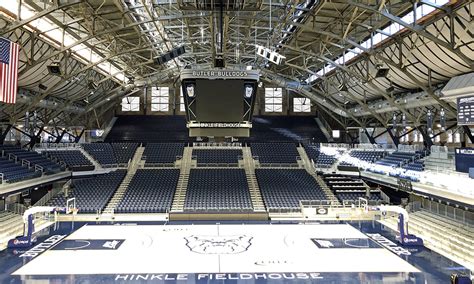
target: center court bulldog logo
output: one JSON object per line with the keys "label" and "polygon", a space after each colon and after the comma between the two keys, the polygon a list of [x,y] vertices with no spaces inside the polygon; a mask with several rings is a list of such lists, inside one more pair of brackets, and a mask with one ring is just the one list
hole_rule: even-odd
{"label": "center court bulldog logo", "polygon": [[201,254],[236,254],[241,253],[247,251],[251,244],[252,237],[247,236],[243,235],[236,235],[232,236],[193,236],[185,237],[186,242],[186,246],[193,252]]}

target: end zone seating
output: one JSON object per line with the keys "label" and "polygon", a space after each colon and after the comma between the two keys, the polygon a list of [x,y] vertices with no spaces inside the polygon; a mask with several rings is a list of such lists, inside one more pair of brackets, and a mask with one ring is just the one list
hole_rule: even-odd
{"label": "end zone seating", "polygon": [[172,164],[183,155],[184,147],[184,143],[148,143],[145,148],[142,158],[145,162],[145,166],[153,166],[153,164]]}
{"label": "end zone seating", "polygon": [[112,148],[116,158],[118,164],[127,164],[133,157],[139,145],[138,143],[111,143]]}
{"label": "end zone seating", "polygon": [[185,202],[184,210],[196,212],[203,211],[207,212],[218,211],[233,211],[244,212],[253,210],[250,194],[246,177],[245,170],[241,169],[191,169],[190,173]]}
{"label": "end zone seating", "polygon": [[138,169],[133,177],[123,198],[114,212],[121,213],[162,213],[167,212],[171,209],[172,201],[180,173],[179,169]]}
{"label": "end zone seating", "polygon": [[252,157],[258,157],[259,162],[262,164],[297,164],[297,159],[299,158],[299,154],[296,147],[295,143],[252,143],[251,146]]}
{"label": "end zone seating", "polygon": [[206,164],[224,164],[237,165],[240,156],[241,158],[243,154],[241,149],[193,149],[193,156],[197,156],[197,163],[199,167]]}
{"label": "end zone seating", "polygon": [[91,143],[89,144],[84,144],[82,145],[85,151],[91,155],[101,166],[106,167],[110,167],[117,166],[117,160],[114,153],[112,146],[108,143]]}
{"label": "end zone seating", "polygon": [[255,171],[258,183],[266,206],[268,210],[293,209],[300,209],[300,200],[326,200],[328,199],[324,192],[314,178],[302,169],[256,169]]}
{"label": "end zone seating", "polygon": [[126,174],[126,170],[118,170],[113,172],[96,176],[91,178],[77,179],[73,180],[72,185],[72,190],[66,198],[62,192],[48,202],[50,206],[65,207],[67,199],[74,197],[76,198],[76,206],[79,210],[79,213],[94,213],[98,210],[102,211],[121,183]]}

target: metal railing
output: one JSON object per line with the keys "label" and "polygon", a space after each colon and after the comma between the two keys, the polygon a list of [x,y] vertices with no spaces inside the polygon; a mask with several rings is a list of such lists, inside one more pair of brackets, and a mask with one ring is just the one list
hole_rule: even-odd
{"label": "metal railing", "polygon": [[53,197],[59,192],[61,191],[61,188],[57,188],[50,191],[46,194],[33,205],[34,206],[43,206],[47,204],[51,199]]}
{"label": "metal railing", "polygon": [[427,199],[423,199],[421,203],[421,209],[444,218],[450,219],[461,224],[460,227],[462,227],[462,225],[466,225],[474,229],[474,213],[466,210],[452,206],[443,204],[435,201],[431,201]]}
{"label": "metal railing", "polygon": [[8,156],[8,160],[12,160],[16,163],[18,160],[17,156],[11,153],[9,153]]}
{"label": "metal railing", "polygon": [[17,203],[11,203],[6,205],[6,210],[13,213],[21,215],[27,210],[27,207],[21,204]]}
{"label": "metal railing", "polygon": [[35,167],[35,172],[38,171],[42,173],[44,172],[44,168],[42,166],[35,164],[34,169]]}
{"label": "metal railing", "polygon": [[238,142],[193,142],[191,147],[202,148],[240,148],[242,147],[242,143]]}

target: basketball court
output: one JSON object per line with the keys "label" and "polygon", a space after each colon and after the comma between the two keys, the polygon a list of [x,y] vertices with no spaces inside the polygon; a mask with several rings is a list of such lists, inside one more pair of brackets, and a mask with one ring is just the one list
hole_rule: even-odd
{"label": "basketball court", "polygon": [[376,241],[348,224],[262,225],[219,225],[85,225],[68,236],[54,236],[47,250],[41,253],[33,249],[20,256],[31,260],[12,274],[15,275],[90,275],[106,274],[110,275],[178,273],[182,274],[251,273],[279,273],[296,272],[309,273],[342,272],[415,273],[420,271],[391,250],[385,248]]}

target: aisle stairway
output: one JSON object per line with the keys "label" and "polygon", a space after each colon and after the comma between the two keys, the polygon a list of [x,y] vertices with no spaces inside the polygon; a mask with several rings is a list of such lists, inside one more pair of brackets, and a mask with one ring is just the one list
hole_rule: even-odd
{"label": "aisle stairway", "polygon": [[96,171],[97,170],[102,169],[102,167],[90,154],[81,147],[77,147],[88,160],[94,165]]}
{"label": "aisle stairway", "polygon": [[122,182],[108,203],[102,214],[104,216],[110,216],[114,214],[114,210],[123,198],[128,187],[131,181],[137,170],[140,166],[142,156],[145,148],[141,146],[137,148],[137,149],[129,165],[127,173]]}
{"label": "aisle stairway", "polygon": [[305,170],[315,179],[328,198],[330,200],[331,200],[333,205],[340,205],[340,202],[324,181],[320,176],[316,174],[315,169],[312,164],[307,154],[302,146],[298,146],[297,149],[301,158],[302,162],[303,160]]}
{"label": "aisle stairway", "polygon": [[192,158],[192,147],[185,147],[183,152],[183,156],[181,160],[180,167],[180,176],[178,182],[177,188],[172,203],[171,212],[184,212],[184,205],[186,196],[186,192],[188,184],[190,171],[193,163]]}
{"label": "aisle stairway", "polygon": [[266,211],[262,196],[258,184],[255,174],[255,168],[252,157],[251,151],[249,147],[242,147],[243,157],[243,162],[246,175],[253,207],[255,212],[264,212]]}

